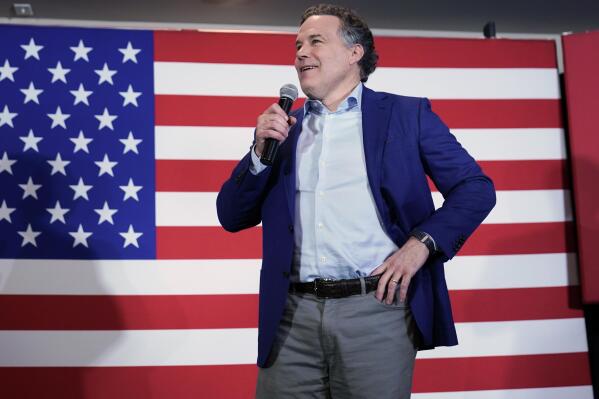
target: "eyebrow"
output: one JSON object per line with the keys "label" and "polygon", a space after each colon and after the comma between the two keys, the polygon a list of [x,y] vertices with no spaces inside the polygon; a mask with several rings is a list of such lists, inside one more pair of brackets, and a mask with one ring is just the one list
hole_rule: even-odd
{"label": "eyebrow", "polygon": [[[313,34],[309,36],[308,37],[309,40],[317,38],[326,39],[320,34]],[[295,45],[296,43],[296,48],[298,44],[301,44],[301,42],[300,40],[296,40]]]}

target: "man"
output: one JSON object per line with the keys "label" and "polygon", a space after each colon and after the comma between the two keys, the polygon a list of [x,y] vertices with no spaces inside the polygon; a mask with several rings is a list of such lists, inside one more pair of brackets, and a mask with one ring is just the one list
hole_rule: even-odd
{"label": "man", "polygon": [[[362,84],[376,67],[377,58],[371,32],[361,18],[346,8],[320,4],[305,11],[297,37],[295,65],[303,92],[308,96],[305,106],[288,117],[276,103],[258,117],[253,146],[221,189],[217,201],[219,219],[226,230],[236,231],[263,223],[263,260],[260,281],[259,337],[257,398],[409,398],[416,350],[457,343],[442,263],[452,257],[495,205],[494,185],[433,112],[428,100],[371,91]],[[280,141],[279,153],[273,166],[266,167],[258,161],[268,137]],[[443,206],[435,211],[426,176],[430,176],[445,198]]]}

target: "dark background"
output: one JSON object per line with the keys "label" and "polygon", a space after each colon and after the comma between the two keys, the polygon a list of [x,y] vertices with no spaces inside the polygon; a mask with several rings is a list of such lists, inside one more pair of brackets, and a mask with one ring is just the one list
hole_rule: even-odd
{"label": "dark background", "polygon": [[[403,30],[415,35],[421,30],[423,35],[466,36],[473,37],[482,36],[482,27],[491,20],[496,22],[497,35],[534,37],[538,34],[557,39],[559,34],[566,32],[580,32],[599,29],[599,0],[504,0],[500,1],[468,0],[355,0],[335,2],[356,9],[368,22],[371,28],[381,33],[386,29]],[[44,23],[61,22],[56,20],[72,20],[87,21],[89,25],[107,25],[98,21],[107,21],[122,27],[135,26],[153,27],[216,28],[250,29],[267,26],[277,30],[294,30],[304,9],[317,2],[298,0],[292,1],[272,0],[44,0],[31,2],[37,19]],[[599,304],[586,306],[585,314],[595,397],[599,399]],[[27,19],[15,19],[11,9],[13,1],[0,0],[0,22],[12,22],[27,23]]]}

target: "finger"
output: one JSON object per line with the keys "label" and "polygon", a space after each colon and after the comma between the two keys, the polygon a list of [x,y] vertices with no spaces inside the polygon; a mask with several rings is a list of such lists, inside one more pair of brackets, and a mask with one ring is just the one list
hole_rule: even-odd
{"label": "finger", "polygon": [[385,262],[375,268],[370,274],[370,276],[372,276],[380,274],[384,272],[386,268]]}
{"label": "finger", "polygon": [[398,286],[402,280],[402,276],[401,273],[394,273],[389,280],[387,287],[387,294],[385,300],[385,302],[389,305],[393,303]]}
{"label": "finger", "polygon": [[376,298],[380,301],[382,301],[384,296],[385,291],[387,287],[388,282],[393,273],[389,270],[387,269],[388,265],[384,263],[382,266],[385,266],[385,270],[383,274],[381,276],[378,283],[377,288],[375,295]]}
{"label": "finger", "polygon": [[296,122],[297,124],[297,119],[295,117],[291,116],[289,116],[288,122],[289,126],[291,126],[295,125]]}
{"label": "finger", "polygon": [[288,117],[288,116],[285,112],[277,103],[273,103],[267,110],[266,113],[271,113],[279,115],[285,119],[286,121]]}
{"label": "finger", "polygon": [[265,140],[269,138],[275,139],[276,140],[280,142],[284,141],[286,138],[284,135],[279,132],[278,131],[269,129],[270,130],[263,130],[261,133],[260,137]]}
{"label": "finger", "polygon": [[411,279],[408,275],[404,275],[401,282],[400,286],[400,290],[399,294],[400,298],[400,302],[405,302],[405,300],[407,296],[408,289]]}

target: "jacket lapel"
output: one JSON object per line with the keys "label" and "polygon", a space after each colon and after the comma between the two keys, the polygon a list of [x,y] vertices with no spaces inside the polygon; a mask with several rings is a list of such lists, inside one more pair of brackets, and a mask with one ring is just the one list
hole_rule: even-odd
{"label": "jacket lapel", "polygon": [[385,93],[378,93],[364,87],[362,97],[362,118],[363,138],[366,166],[368,179],[373,196],[380,215],[384,220],[387,226],[386,214],[383,199],[381,193],[381,177],[383,153],[386,139],[387,139],[390,114],[390,103]]}
{"label": "jacket lapel", "polygon": [[286,143],[288,143],[287,148],[289,152],[284,158],[288,161],[283,165],[283,177],[285,188],[286,197],[291,219],[294,223],[295,219],[295,204],[296,182],[296,152],[298,140],[302,129],[302,123],[304,115],[303,106],[300,112],[293,116],[297,117],[297,121],[290,131]]}

